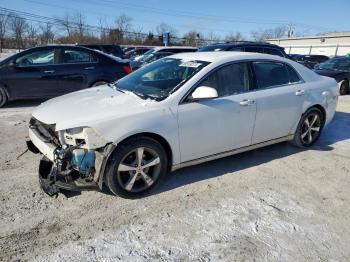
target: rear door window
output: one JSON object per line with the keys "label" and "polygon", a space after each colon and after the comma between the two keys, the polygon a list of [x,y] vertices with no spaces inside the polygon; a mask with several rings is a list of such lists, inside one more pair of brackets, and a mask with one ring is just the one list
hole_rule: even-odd
{"label": "rear door window", "polygon": [[298,74],[296,73],[295,69],[288,65],[285,65],[287,69],[289,75],[289,79],[290,83],[294,83],[301,82],[301,80]]}
{"label": "rear door window", "polygon": [[61,63],[76,63],[74,64],[83,63],[89,63],[98,62],[98,58],[94,55],[88,52],[80,50],[66,49],[64,51],[63,49]]}
{"label": "rear door window", "polygon": [[289,79],[289,74],[286,67],[283,63],[269,62],[254,62],[253,65],[254,70],[256,78],[257,79],[258,89],[263,89],[282,85],[289,84],[290,80]]}

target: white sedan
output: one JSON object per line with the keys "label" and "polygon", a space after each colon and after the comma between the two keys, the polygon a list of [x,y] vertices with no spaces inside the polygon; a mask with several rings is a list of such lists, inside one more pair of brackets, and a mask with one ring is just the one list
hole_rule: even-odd
{"label": "white sedan", "polygon": [[101,189],[104,183],[115,194],[123,197],[134,198],[147,194],[158,185],[169,171],[284,141],[291,141],[299,147],[309,147],[317,141],[324,126],[332,120],[336,108],[338,96],[338,87],[335,80],[320,76],[303,66],[288,59],[269,55],[239,52],[205,52],[180,54],[161,59],[119,80],[113,85],[106,85],[69,94],[45,102],[36,109],[30,122],[28,147],[32,152],[41,152],[44,156],[40,164],[39,173],[41,187],[50,195],[58,193],[61,188],[76,190],[91,189]]}

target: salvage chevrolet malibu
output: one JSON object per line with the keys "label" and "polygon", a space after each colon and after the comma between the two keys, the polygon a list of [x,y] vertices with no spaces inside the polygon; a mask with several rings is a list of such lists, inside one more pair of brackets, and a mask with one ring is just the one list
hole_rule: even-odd
{"label": "salvage chevrolet malibu", "polygon": [[104,183],[114,194],[128,198],[137,198],[147,194],[158,185],[169,171],[280,142],[289,141],[300,147],[310,147],[318,139],[324,126],[330,122],[334,115],[338,98],[338,86],[334,80],[317,74],[301,65],[288,59],[270,55],[239,52],[205,52],[178,54],[158,60],[111,84],[80,91],[49,100],[38,107],[34,112],[30,122],[28,147],[33,152],[44,154],[39,166],[39,179],[41,187],[50,195],[57,194],[61,188],[70,190],[101,189]]}

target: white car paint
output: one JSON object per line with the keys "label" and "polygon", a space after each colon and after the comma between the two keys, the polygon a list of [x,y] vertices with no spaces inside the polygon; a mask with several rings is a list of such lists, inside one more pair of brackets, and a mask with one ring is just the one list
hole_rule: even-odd
{"label": "white car paint", "polygon": [[[56,131],[64,132],[68,129],[83,127],[92,129],[101,137],[100,141],[112,142],[116,145],[130,136],[141,133],[154,133],[164,138],[168,143],[172,152],[172,163],[173,169],[199,162],[194,160],[225,152],[221,156],[242,151],[241,148],[264,142],[262,145],[269,144],[271,139],[276,139],[276,142],[287,140],[291,138],[303,113],[313,105],[321,105],[326,112],[326,123],[330,122],[333,117],[337,103],[338,91],[337,83],[332,79],[320,76],[303,66],[290,60],[276,56],[261,54],[237,52],[200,52],[196,53],[184,53],[171,56],[185,61],[206,61],[210,63],[181,86],[181,88],[162,101],[144,100],[132,94],[122,93],[106,85],[69,94],[47,101],[37,108],[33,113],[33,117],[46,124],[56,124]],[[182,99],[195,84],[211,71],[219,66],[227,63],[247,60],[269,60],[285,62],[293,67],[303,79],[302,83],[218,98],[201,102],[181,103]],[[40,144],[39,149],[45,151],[53,150]],[[254,102],[247,105],[239,104],[247,100]],[[38,139],[33,139],[34,144],[38,143]],[[305,93],[299,96],[298,91]],[[97,146],[103,147],[103,143]]]}

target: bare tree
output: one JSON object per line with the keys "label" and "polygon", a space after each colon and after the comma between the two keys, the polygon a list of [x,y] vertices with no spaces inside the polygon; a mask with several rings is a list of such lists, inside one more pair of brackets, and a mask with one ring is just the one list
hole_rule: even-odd
{"label": "bare tree", "polygon": [[199,32],[195,31],[191,31],[187,33],[183,36],[184,40],[184,44],[190,46],[197,46],[198,44],[198,40],[200,39],[200,35]]}
{"label": "bare tree", "polygon": [[69,13],[65,13],[62,17],[57,18],[57,21],[60,26],[59,27],[65,31],[68,37],[71,35],[72,31],[72,19],[70,14]]}
{"label": "bare tree", "polygon": [[278,27],[271,29],[260,30],[256,31],[252,31],[251,34],[252,38],[256,41],[266,41],[267,39],[276,38],[280,38],[284,36],[286,34],[287,28],[286,26],[278,26]]}
{"label": "bare tree", "polygon": [[29,46],[36,46],[38,43],[38,38],[37,27],[32,24],[31,23],[28,27],[27,34],[27,39]]}
{"label": "bare tree", "polygon": [[21,17],[16,15],[12,15],[10,21],[11,19],[11,23],[10,23],[12,31],[13,32],[17,48],[19,50],[24,47],[23,41],[24,35],[28,27],[28,24],[25,19]]}
{"label": "bare tree", "polygon": [[54,33],[52,24],[48,23],[44,24],[39,26],[41,32],[40,35],[40,40],[41,44],[48,44],[53,43],[55,34]]}
{"label": "bare tree", "polygon": [[110,42],[108,40],[108,31],[111,29],[106,26],[106,22],[104,17],[100,17],[99,20],[100,39],[100,40],[102,43],[106,43]]}
{"label": "bare tree", "polygon": [[204,41],[204,44],[212,44],[214,42],[219,42],[221,41],[221,37],[218,35],[217,35],[213,32],[209,32],[205,37],[205,39],[208,41]]}
{"label": "bare tree", "polygon": [[169,35],[175,36],[177,34],[177,30],[173,27],[170,25],[163,22],[161,23],[156,27],[156,31],[158,35],[162,35],[163,33],[168,32],[171,34]]}
{"label": "bare tree", "polygon": [[118,31],[114,31],[119,33],[115,35],[118,37],[116,39],[118,43],[124,43],[124,38],[130,37],[128,33],[130,30],[131,32],[131,24],[132,18],[127,16],[124,14],[123,14],[118,17],[117,17],[115,21],[116,25],[116,30]]}
{"label": "bare tree", "polygon": [[82,13],[78,12],[72,17],[72,25],[74,26],[75,30],[75,35],[77,36],[75,40],[78,42],[84,42],[85,33],[86,34],[88,33],[87,28],[85,20],[86,20]]}
{"label": "bare tree", "polygon": [[0,14],[0,52],[2,52],[3,47],[8,25],[9,16],[10,15],[6,12]]}
{"label": "bare tree", "polygon": [[237,33],[231,33],[227,35],[226,34],[225,41],[232,41],[230,42],[237,41],[241,41],[245,40],[244,36],[239,32],[235,32]]}

